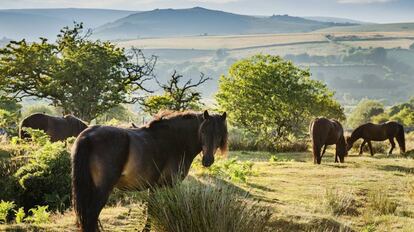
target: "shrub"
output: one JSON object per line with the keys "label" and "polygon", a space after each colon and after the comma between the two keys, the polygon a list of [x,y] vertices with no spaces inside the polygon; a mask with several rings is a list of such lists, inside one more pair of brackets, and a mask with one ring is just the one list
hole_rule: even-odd
{"label": "shrub", "polygon": [[36,205],[49,205],[51,210],[63,210],[71,204],[69,199],[70,191],[70,175],[71,171],[70,166],[70,156],[63,142],[51,143],[46,141],[46,144],[30,154],[29,155],[29,161],[18,170],[14,175],[15,177],[19,179],[19,183],[23,189],[22,196],[22,205],[26,208],[31,208]]}
{"label": "shrub", "polygon": [[32,215],[27,217],[24,221],[29,222],[35,224],[40,224],[49,222],[49,218],[50,214],[48,211],[48,207],[47,205],[45,206],[38,206],[35,208],[30,209],[29,211]]}
{"label": "shrub", "polygon": [[258,151],[281,152],[302,152],[307,151],[309,143],[305,139],[290,138],[289,141],[281,142],[274,142],[267,140],[260,139],[260,137],[254,133],[245,131],[241,129],[231,128],[229,133],[229,137],[228,141],[229,149],[235,151],[239,150],[250,151]]}
{"label": "shrub", "polygon": [[199,183],[184,183],[175,185],[171,188],[158,189],[147,198],[149,205],[148,212],[155,231],[159,231],[180,232],[184,231],[205,232],[220,232],[224,231],[233,232],[239,232],[264,231],[268,223],[271,216],[269,209],[249,200],[246,195],[240,196],[239,190],[230,187],[214,185],[211,183],[203,184]]}
{"label": "shrub", "polygon": [[356,205],[355,207],[356,202],[354,198],[353,199],[353,195],[352,191],[342,191],[337,189],[329,188],[331,189],[326,189],[326,190],[324,198],[324,204],[326,209],[332,214],[336,216],[343,215],[355,215],[357,214]]}
{"label": "shrub", "polygon": [[398,206],[396,202],[392,201],[383,190],[378,189],[378,190],[371,192],[368,195],[367,203],[368,205],[368,210],[379,215],[381,215],[394,214]]}
{"label": "shrub", "polygon": [[5,201],[1,200],[0,205],[0,223],[7,223],[9,218],[10,213],[11,213],[15,206],[16,206],[14,202]]}
{"label": "shrub", "polygon": [[23,207],[21,207],[17,210],[18,211],[14,210],[15,214],[15,222],[18,224],[23,223],[24,219],[26,215]]}
{"label": "shrub", "polygon": [[202,170],[202,172],[217,177],[225,179],[236,182],[247,182],[247,177],[253,174],[252,167],[253,167],[253,163],[249,161],[238,161],[235,157],[230,159],[219,159],[209,168],[202,168],[200,162],[194,162],[193,165],[197,169]]}

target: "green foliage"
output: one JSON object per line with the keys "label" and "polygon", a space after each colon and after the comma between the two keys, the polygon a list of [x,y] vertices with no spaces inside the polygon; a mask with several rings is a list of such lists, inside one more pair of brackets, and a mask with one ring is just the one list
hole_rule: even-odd
{"label": "green foliage", "polygon": [[247,161],[238,161],[237,158],[233,158],[229,159],[218,159],[210,168],[206,169],[201,166],[200,162],[194,162],[193,165],[194,168],[201,170],[209,175],[210,175],[235,182],[246,182],[249,176],[253,175],[253,162]]}
{"label": "green foliage", "polygon": [[32,208],[28,211],[33,215],[27,217],[24,221],[29,222],[35,224],[39,224],[48,223],[49,221],[50,214],[48,211],[48,207],[47,205],[45,206],[36,206],[36,208]]}
{"label": "green foliage", "polygon": [[259,135],[262,140],[269,140],[275,142],[279,142],[285,139],[292,134],[296,136],[303,134],[307,127],[309,120],[313,117],[321,115],[332,118],[344,119],[344,115],[343,110],[338,102],[334,100],[332,92],[323,83],[311,79],[309,70],[304,70],[297,67],[290,62],[283,60],[280,56],[262,55],[257,55],[250,58],[244,59],[237,62],[230,68],[228,75],[220,77],[219,89],[216,98],[221,110],[228,112],[230,124],[240,128],[244,128]]}
{"label": "green foliage", "polygon": [[163,89],[163,93],[160,95],[155,95],[149,96],[141,100],[141,104],[144,111],[153,115],[157,113],[162,110],[184,111],[187,110],[200,110],[203,105],[201,101],[201,93],[195,89],[210,79],[205,77],[203,73],[197,83],[191,83],[191,79],[189,80],[180,87],[180,81],[183,76],[176,73],[175,71],[169,80],[168,80],[167,84],[158,84]]}
{"label": "green foliage", "polygon": [[22,205],[26,208],[30,208],[36,205],[49,205],[52,210],[58,210],[62,211],[70,205],[69,194],[70,196],[70,184],[71,186],[70,175],[71,171],[70,166],[70,156],[64,143],[62,142],[51,143],[48,141],[38,149],[29,154],[29,159],[27,163],[17,170],[14,176],[19,179],[19,183],[23,189],[22,198]]}
{"label": "green foliage", "polygon": [[15,207],[16,206],[14,202],[5,201],[1,200],[0,205],[0,223],[7,223],[9,214],[10,214]]}
{"label": "green foliage", "polygon": [[83,25],[75,23],[74,28],[64,27],[58,35],[55,43],[51,43],[42,37],[40,42],[12,41],[4,48],[0,50],[0,88],[9,93],[21,92],[21,97],[35,97],[49,99],[53,105],[61,107],[65,113],[71,113],[85,120],[89,121],[113,107],[123,103],[134,102],[138,99],[130,94],[144,89],[142,84],[152,73],[156,58],[145,59],[141,51],[135,49],[127,56],[123,49],[110,42],[95,41],[89,38],[90,31],[83,33]]}
{"label": "green foliage", "polygon": [[26,215],[26,214],[23,207],[20,207],[18,210],[14,210],[15,214],[15,222],[18,224],[23,223],[24,219]]}
{"label": "green foliage", "polygon": [[352,128],[355,128],[362,124],[367,123],[372,121],[372,117],[379,115],[383,113],[384,113],[384,108],[383,104],[375,100],[363,99],[358,104],[353,110],[349,117],[348,118],[347,125]]}
{"label": "green foliage", "polygon": [[[3,133],[6,132],[10,135],[17,135],[17,127],[20,115],[20,113],[22,106],[14,99],[4,96],[0,96],[0,129],[5,130]],[[0,94],[4,94],[1,90]],[[0,84],[1,86],[1,81]]]}
{"label": "green foliage", "polygon": [[220,232],[224,231],[233,232],[241,232],[264,231],[269,222],[271,215],[269,209],[254,202],[251,202],[247,195],[234,188],[222,185],[215,185],[212,183],[203,184],[197,181],[196,183],[189,183],[177,184],[170,188],[158,189],[152,194],[148,198],[149,207],[148,212],[154,227],[155,231],[169,231],[174,232],[185,231],[208,232]]}

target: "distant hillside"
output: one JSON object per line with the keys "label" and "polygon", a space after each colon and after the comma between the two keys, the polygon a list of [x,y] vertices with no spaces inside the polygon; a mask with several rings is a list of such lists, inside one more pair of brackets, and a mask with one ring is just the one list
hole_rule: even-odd
{"label": "distant hillside", "polygon": [[374,23],[360,21],[346,18],[331,17],[315,16],[311,16],[307,17],[303,17],[306,19],[318,21],[323,22],[339,23],[344,24],[348,23],[351,24],[362,24],[360,25],[367,24],[372,24]]}
{"label": "distant hillside", "polygon": [[308,32],[320,29],[335,26],[340,26],[341,24],[322,22],[284,15],[279,15],[268,17],[258,17],[234,14],[221,11],[211,10],[198,7],[188,9],[158,9],[151,11],[136,13],[97,28],[94,33],[95,37],[106,39],[127,39],[143,37],[189,36],[200,35],[227,35],[273,33]]}
{"label": "distant hillside", "polygon": [[20,39],[25,38],[29,40],[34,40],[41,36],[48,38],[54,38],[61,28],[68,25],[72,25],[73,21],[84,22],[85,28],[94,28],[100,25],[117,20],[137,11],[127,11],[98,9],[86,9],[64,8],[62,9],[22,9],[0,10],[0,37],[4,36],[15,39]]}
{"label": "distant hillside", "polygon": [[410,31],[414,31],[414,23],[393,23],[391,24],[373,24],[361,25],[345,27],[333,27],[320,30],[322,32],[393,32]]}

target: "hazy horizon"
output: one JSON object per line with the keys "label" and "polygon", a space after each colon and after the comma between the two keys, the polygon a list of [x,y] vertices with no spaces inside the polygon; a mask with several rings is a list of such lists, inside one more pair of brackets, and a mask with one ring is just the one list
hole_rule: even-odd
{"label": "hazy horizon", "polygon": [[414,2],[407,0],[293,0],[289,1],[275,0],[258,0],[253,2],[246,0],[173,0],[169,1],[159,0],[143,0],[139,1],[129,0],[109,0],[104,2],[96,0],[85,1],[77,0],[70,1],[64,0],[3,0],[0,5],[0,9],[14,9],[57,8],[83,8],[144,11],[156,9],[171,8],[179,9],[184,8],[200,7],[247,15],[260,15],[267,16],[275,14],[286,14],[294,16],[305,17],[313,16],[346,18],[368,22],[379,23],[414,22]]}

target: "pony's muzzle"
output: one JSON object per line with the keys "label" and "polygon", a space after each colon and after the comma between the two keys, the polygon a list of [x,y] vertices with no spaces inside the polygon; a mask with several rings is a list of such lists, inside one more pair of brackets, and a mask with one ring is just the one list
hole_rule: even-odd
{"label": "pony's muzzle", "polygon": [[210,167],[214,162],[214,156],[210,155],[212,156],[203,156],[202,159],[202,165],[205,167]]}

